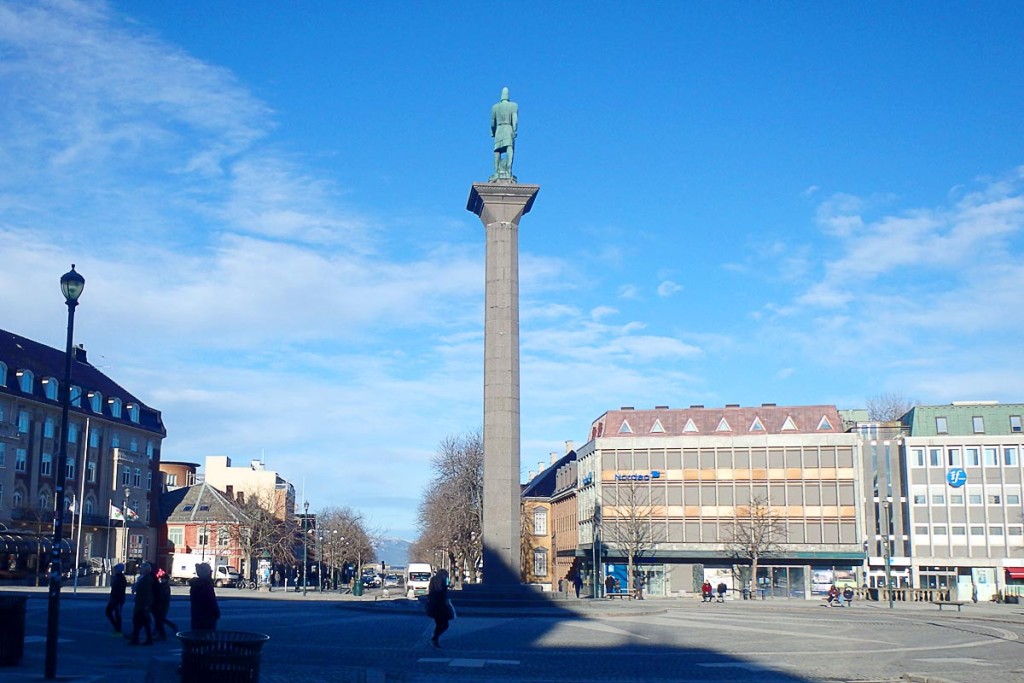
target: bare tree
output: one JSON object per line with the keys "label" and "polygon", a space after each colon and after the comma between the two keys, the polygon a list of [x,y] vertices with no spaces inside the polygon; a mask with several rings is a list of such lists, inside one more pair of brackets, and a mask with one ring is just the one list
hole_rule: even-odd
{"label": "bare tree", "polygon": [[780,552],[786,537],[785,522],[770,505],[767,498],[758,496],[749,505],[739,506],[730,535],[726,543],[727,547],[736,557],[746,559],[750,565],[750,577],[748,587],[752,592],[755,588],[757,572],[760,559]]}
{"label": "bare tree", "polygon": [[483,442],[481,433],[477,432],[446,437],[440,444],[432,460],[434,475],[423,496],[418,511],[420,535],[411,557],[421,561],[429,561],[441,552],[453,570],[452,575],[455,580],[461,582],[464,572],[472,582],[476,580],[477,569],[482,557]]}
{"label": "bare tree", "polygon": [[655,519],[664,515],[655,515],[656,510],[652,500],[652,489],[648,484],[631,479],[626,481],[613,484],[605,491],[601,515],[601,533],[605,542],[623,551],[627,558],[627,581],[634,581],[634,566],[639,558],[654,551],[659,543],[664,542],[664,526],[655,524]]}
{"label": "bare tree", "polygon": [[533,553],[536,547],[534,540],[533,518],[535,509],[544,507],[536,503],[524,502],[520,508],[520,546],[521,568],[521,578],[524,583],[530,582],[533,575]]}
{"label": "bare tree", "polygon": [[913,407],[914,401],[907,399],[899,392],[886,392],[867,399],[866,404],[869,419],[878,421],[887,422],[897,421]]}
{"label": "bare tree", "polygon": [[296,561],[295,553],[296,539],[301,539],[301,532],[296,519],[283,520],[273,515],[273,492],[262,494],[249,496],[242,502],[235,502],[246,520],[244,524],[232,525],[229,529],[229,535],[247,558],[251,577],[253,561],[264,551],[269,552],[274,563],[292,564]]}
{"label": "bare tree", "polygon": [[330,507],[319,511],[317,525],[319,558],[335,568],[351,563],[356,567],[356,576],[359,576],[363,565],[375,559],[378,532],[368,529],[363,515],[349,507]]}

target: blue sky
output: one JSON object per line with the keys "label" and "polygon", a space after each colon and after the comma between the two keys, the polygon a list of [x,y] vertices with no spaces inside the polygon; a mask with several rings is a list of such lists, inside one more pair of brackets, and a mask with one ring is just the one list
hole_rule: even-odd
{"label": "blue sky", "polygon": [[87,281],[75,328],[92,361],[165,416],[164,459],[189,460],[226,453],[238,464],[260,456],[306,491],[312,507],[349,504],[392,533],[411,539],[430,457],[442,437],[479,428],[482,421],[483,227],[465,208],[470,186],[491,174],[489,109],[506,85],[521,108],[515,173],[542,190],[521,226],[522,460],[524,473],[568,441],[584,442],[592,419],[617,406],[832,403],[850,409],[885,391],[924,403],[977,399],[1024,401],[1021,364],[1024,206],[1024,7],[1018,3],[518,3],[498,11],[479,3],[217,2],[61,2],[0,2],[0,325],[60,348],[65,316],[57,280],[73,261]]}

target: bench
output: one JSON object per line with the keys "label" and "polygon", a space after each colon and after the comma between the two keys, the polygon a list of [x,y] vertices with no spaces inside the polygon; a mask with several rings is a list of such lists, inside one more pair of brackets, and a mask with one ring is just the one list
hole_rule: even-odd
{"label": "bench", "polygon": [[617,597],[621,599],[626,598],[632,598],[632,592],[628,591],[610,591],[606,592],[606,596],[610,599],[611,598]]}
{"label": "bench", "polygon": [[940,611],[942,611],[943,606],[955,606],[960,613],[962,606],[966,603],[954,601],[935,601],[932,603],[938,606]]}

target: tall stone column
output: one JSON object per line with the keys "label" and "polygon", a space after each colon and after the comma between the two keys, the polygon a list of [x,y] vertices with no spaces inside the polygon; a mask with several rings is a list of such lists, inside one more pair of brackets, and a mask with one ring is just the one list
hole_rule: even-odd
{"label": "tall stone column", "polygon": [[530,211],[539,189],[539,185],[524,185],[501,181],[490,183],[479,183],[472,186],[467,209],[479,216],[486,229],[486,259],[484,393],[483,556],[483,582],[486,588],[520,585],[520,420],[518,226],[521,217]]}

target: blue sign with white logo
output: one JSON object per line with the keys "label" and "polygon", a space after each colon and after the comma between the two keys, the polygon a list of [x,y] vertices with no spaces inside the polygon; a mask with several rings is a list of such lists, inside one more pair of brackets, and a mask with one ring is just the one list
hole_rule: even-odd
{"label": "blue sign with white logo", "polygon": [[967,482],[967,472],[962,468],[954,468],[947,471],[946,480],[949,485],[954,488],[960,488]]}

